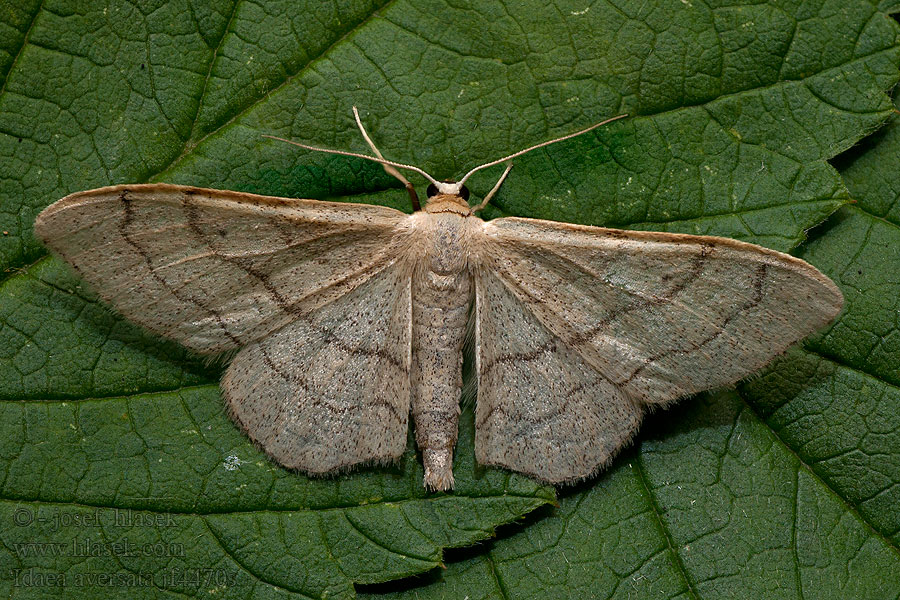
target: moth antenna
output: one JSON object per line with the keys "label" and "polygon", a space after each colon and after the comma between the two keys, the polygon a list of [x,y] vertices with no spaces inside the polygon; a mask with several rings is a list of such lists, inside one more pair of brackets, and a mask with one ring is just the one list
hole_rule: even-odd
{"label": "moth antenna", "polygon": [[471,209],[473,213],[481,210],[485,208],[493,196],[494,196],[509,173],[513,165],[511,162],[508,162],[505,170],[494,186],[477,206]]}
{"label": "moth antenna", "polygon": [[[395,168],[391,165],[387,164],[382,164],[385,171],[403,183],[410,197],[412,207],[414,212],[421,210],[418,197],[413,185]],[[352,109],[357,125],[364,139],[378,158],[384,160],[383,156],[374,143],[363,126],[356,105]]]}
{"label": "moth antenna", "polygon": [[404,164],[358,153],[346,151],[325,148],[309,145],[275,136],[263,134],[263,137],[291,144],[308,150],[359,158],[365,159],[385,165],[389,165],[398,168],[411,170],[420,174],[426,178],[429,182],[440,188],[446,186],[446,184],[439,182],[423,170],[412,165]]}
{"label": "moth antenna", "polygon": [[499,159],[478,166],[469,171],[458,183],[461,185],[473,174],[478,171],[485,168],[510,161],[512,159],[542,147],[579,136],[611,122],[629,116],[626,114],[622,114],[608,119],[576,132],[534,145]]}

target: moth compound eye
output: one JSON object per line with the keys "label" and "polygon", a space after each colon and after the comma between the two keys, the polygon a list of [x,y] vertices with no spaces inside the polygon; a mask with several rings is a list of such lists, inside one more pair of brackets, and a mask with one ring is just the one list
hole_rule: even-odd
{"label": "moth compound eye", "polygon": [[469,191],[465,185],[463,185],[460,190],[459,193],[460,196],[463,200],[468,201],[469,197]]}
{"label": "moth compound eye", "polygon": [[430,199],[431,198],[438,194],[438,192],[436,187],[433,183],[428,185],[426,189],[426,197]]}

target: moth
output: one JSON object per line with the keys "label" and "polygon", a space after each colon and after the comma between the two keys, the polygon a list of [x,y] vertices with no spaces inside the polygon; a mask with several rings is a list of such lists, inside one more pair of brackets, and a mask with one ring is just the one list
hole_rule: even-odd
{"label": "moth", "polygon": [[[795,257],[747,243],[716,237],[611,229],[516,217],[485,221],[476,216],[496,192],[518,155],[604,125],[545,142],[473,169],[458,181],[438,181],[417,167],[385,160],[367,134],[354,107],[358,127],[375,156],[297,145],[377,161],[406,186],[415,210],[411,215],[382,206],[274,197],[166,184],[120,185],[75,193],[51,205],[36,218],[35,233],[124,317],[202,354],[237,351],[220,385],[231,417],[248,436],[279,464],[311,474],[333,473],[361,463],[395,462],[405,450],[410,413],[424,466],[424,485],[433,490],[451,490],[462,381],[463,346],[469,318],[473,319],[477,386],[475,453],[479,463],[507,468],[556,485],[593,477],[635,435],[644,413],[700,391],[728,386],[761,368],[794,343],[830,323],[841,310],[843,299],[837,287],[814,267]],[[470,207],[465,182],[476,170],[505,162],[507,166],[499,181],[478,206]],[[431,182],[422,208],[414,188],[397,169],[415,170]]]}

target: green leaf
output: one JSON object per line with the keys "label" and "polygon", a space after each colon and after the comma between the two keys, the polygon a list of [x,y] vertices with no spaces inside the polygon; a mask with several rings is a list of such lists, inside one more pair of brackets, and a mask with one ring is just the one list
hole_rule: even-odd
{"label": "green leaf", "polygon": [[[892,598],[900,595],[895,573],[900,571],[898,336],[897,142],[893,124],[840,163],[849,188],[827,161],[879,127],[893,112],[885,91],[897,82],[900,52],[894,2],[622,2],[613,4],[516,2],[225,2],[198,4],[179,1],[155,3],[0,3],[0,260],[5,274],[0,293],[0,590],[14,597],[353,597],[355,584],[379,583],[430,570],[423,580],[366,587],[371,596],[476,597]],[[281,195],[388,204],[409,210],[405,192],[374,163],[303,151],[260,137],[268,133],[342,149],[366,151],[349,111],[356,104],[385,156],[420,166],[439,178],[456,177],[478,164],[625,111],[630,118],[518,159],[487,216],[510,214],[600,225],[724,235],[787,250],[852,197],[797,253],[830,274],[846,293],[847,308],[837,324],[735,391],[699,397],[650,420],[630,449],[600,478],[560,493],[559,508],[550,508],[553,491],[523,478],[473,464],[471,411],[464,412],[453,495],[425,494],[413,445],[400,464],[313,481],[267,462],[225,417],[215,382],[221,369],[112,315],[33,239],[31,225],[40,209],[69,192],[122,182],[166,181]],[[452,553],[444,571],[442,549],[470,544],[543,505],[491,543]],[[472,177],[473,194],[485,194],[500,173],[496,167]]]}

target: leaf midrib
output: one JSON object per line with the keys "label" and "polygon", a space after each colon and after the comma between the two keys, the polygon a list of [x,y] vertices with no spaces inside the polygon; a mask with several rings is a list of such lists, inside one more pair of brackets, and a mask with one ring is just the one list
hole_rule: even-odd
{"label": "leaf midrib", "polygon": [[48,505],[88,510],[129,510],[138,512],[171,514],[177,516],[204,519],[211,517],[249,515],[247,516],[297,514],[327,514],[335,511],[341,513],[348,510],[364,510],[370,507],[377,508],[386,505],[403,505],[426,502],[430,505],[436,502],[443,503],[451,503],[457,499],[476,502],[484,500],[507,499],[521,500],[535,503],[534,508],[553,502],[549,499],[540,496],[510,493],[500,494],[486,494],[475,496],[454,493],[440,497],[401,497],[397,499],[382,499],[377,501],[364,503],[333,504],[321,507],[283,508],[285,509],[265,508],[229,511],[225,510],[221,511],[199,512],[174,509],[156,509],[130,506],[126,504],[116,505],[33,498],[0,497],[0,504],[27,504]]}

